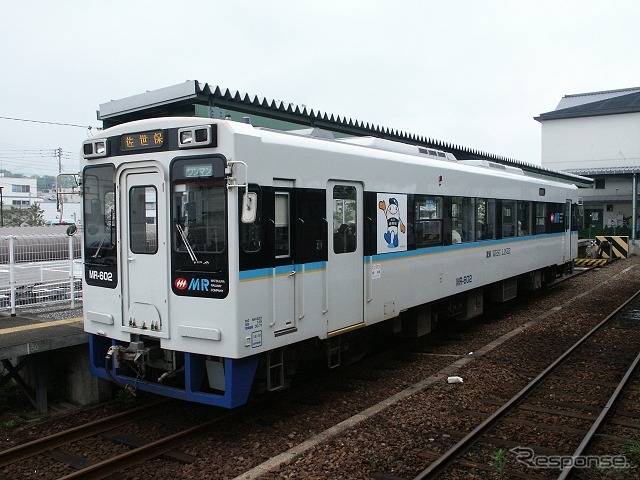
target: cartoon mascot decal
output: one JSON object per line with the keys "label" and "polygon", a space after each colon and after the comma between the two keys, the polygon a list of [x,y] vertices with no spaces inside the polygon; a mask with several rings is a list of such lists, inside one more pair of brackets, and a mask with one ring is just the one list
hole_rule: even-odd
{"label": "cartoon mascot decal", "polygon": [[384,238],[389,248],[394,248],[398,247],[399,241],[399,228],[402,233],[405,233],[406,227],[401,218],[397,199],[392,197],[389,200],[389,205],[387,206],[384,200],[379,201],[379,209],[383,211],[387,220],[387,230],[384,234]]}

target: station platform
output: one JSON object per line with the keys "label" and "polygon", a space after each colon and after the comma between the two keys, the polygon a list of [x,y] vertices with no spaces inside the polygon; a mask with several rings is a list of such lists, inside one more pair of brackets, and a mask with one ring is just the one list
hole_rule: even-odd
{"label": "station platform", "polygon": [[[29,400],[39,412],[47,412],[47,388],[52,355],[59,357],[71,347],[88,344],[88,338],[83,329],[82,307],[72,308],[68,305],[56,305],[20,310],[18,315],[12,317],[9,312],[0,312],[0,358],[6,374],[0,378],[0,388],[13,379],[24,392]],[[26,381],[24,375],[29,377]]]}

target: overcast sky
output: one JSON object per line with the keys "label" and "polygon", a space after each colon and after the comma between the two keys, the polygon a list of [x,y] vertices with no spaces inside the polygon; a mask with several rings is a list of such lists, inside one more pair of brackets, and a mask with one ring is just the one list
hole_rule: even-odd
{"label": "overcast sky", "polygon": [[63,172],[77,172],[79,145],[89,134],[86,126],[101,127],[95,116],[100,104],[194,79],[267,99],[279,100],[531,163],[540,164],[540,125],[532,117],[554,110],[563,95],[640,86],[640,62],[637,57],[640,40],[640,3],[636,0],[593,1],[531,0],[394,0],[252,1],[244,0],[170,1],[164,0],[54,1],[23,0],[3,3],[0,33],[0,117],[79,125],[59,126],[0,118],[0,167],[18,173],[56,174],[58,166],[53,150],[63,148]]}

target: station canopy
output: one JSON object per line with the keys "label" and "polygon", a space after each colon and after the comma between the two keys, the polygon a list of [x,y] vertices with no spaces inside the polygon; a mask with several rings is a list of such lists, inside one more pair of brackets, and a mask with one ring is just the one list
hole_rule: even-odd
{"label": "station canopy", "polygon": [[575,174],[553,170],[536,165],[484,152],[418,135],[323,112],[292,104],[244,94],[193,80],[183,83],[101,104],[97,113],[98,120],[102,121],[104,128],[135,120],[167,116],[196,116],[244,121],[247,117],[252,125],[287,131],[305,128],[318,128],[333,132],[337,137],[354,136],[370,136],[403,143],[441,150],[452,153],[459,160],[483,160],[520,168],[529,176],[550,179],[583,187],[592,187],[593,180]]}

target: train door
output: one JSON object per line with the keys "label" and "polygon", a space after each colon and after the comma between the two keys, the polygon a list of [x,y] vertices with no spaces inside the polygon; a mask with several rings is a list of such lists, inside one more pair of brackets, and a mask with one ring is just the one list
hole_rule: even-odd
{"label": "train door", "polygon": [[273,275],[273,297],[275,330],[276,332],[295,328],[295,280],[296,272],[292,248],[291,221],[291,201],[292,191],[276,191],[274,193],[275,210],[274,219],[275,224],[274,233],[274,239],[276,266]]}
{"label": "train door", "polygon": [[573,219],[572,212],[572,201],[568,198],[565,205],[565,242],[563,256],[563,261],[566,262],[571,259],[572,251],[572,234],[572,227],[571,223]]}
{"label": "train door", "polygon": [[361,184],[351,182],[329,181],[327,187],[327,219],[329,226],[329,235],[326,294],[326,306],[328,317],[328,332],[330,333],[363,323],[364,275],[363,250],[363,189]]}
{"label": "train door", "polygon": [[122,292],[123,296],[123,326],[146,330],[152,333],[167,332],[167,283],[166,224],[165,215],[161,212],[166,212],[166,204],[164,192],[165,186],[161,173],[154,169],[125,170],[120,178],[121,232],[121,241],[123,256]]}

